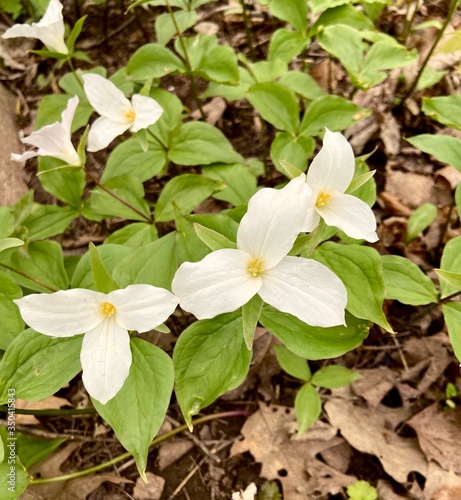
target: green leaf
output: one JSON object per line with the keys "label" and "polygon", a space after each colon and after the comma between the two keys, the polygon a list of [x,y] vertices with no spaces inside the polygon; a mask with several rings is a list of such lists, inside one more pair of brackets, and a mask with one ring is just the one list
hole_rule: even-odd
{"label": "green leaf", "polygon": [[158,88],[152,88],[150,91],[149,96],[157,101],[161,105],[164,110],[163,114],[158,121],[147,129],[149,139],[161,143],[166,150],[170,147],[172,136],[175,130],[182,122],[182,116],[184,109],[183,105],[179,98],[174,94]]}
{"label": "green leaf", "polygon": [[211,319],[197,321],[182,332],[176,344],[173,355],[176,377],[176,395],[186,422],[192,428],[192,416],[197,414],[203,408],[209,405],[222,394],[239,386],[247,375],[251,359],[251,353],[246,347],[242,333],[242,319],[240,310],[232,313],[223,314]]}
{"label": "green leaf", "polygon": [[176,72],[183,73],[187,70],[182,61],[170,50],[157,43],[145,44],[134,53],[127,64],[127,72],[134,80],[143,81],[154,78],[160,78],[170,73]]}
{"label": "green leaf", "polygon": [[[27,471],[20,462],[19,457],[15,458],[14,465],[4,462],[0,464],[0,495],[3,500],[17,500],[26,489],[31,479]],[[14,467],[14,475],[11,479],[14,477],[14,482],[9,483],[10,477],[7,475],[12,473],[12,467]]]}
{"label": "green leaf", "polygon": [[334,365],[329,365],[319,370],[312,376],[311,383],[317,386],[332,389],[340,388],[362,378],[362,375],[352,370],[342,366]]}
{"label": "green leaf", "polygon": [[278,83],[286,87],[307,100],[314,100],[325,95],[325,93],[315,80],[309,74],[296,71],[287,71],[282,75],[278,81]]}
{"label": "green leaf", "polygon": [[378,500],[378,493],[376,489],[366,481],[360,480],[352,484],[347,487],[347,493],[349,497],[349,500]]}
{"label": "green leaf", "polygon": [[455,137],[444,135],[439,135],[424,134],[404,139],[415,147],[426,153],[430,154],[436,158],[439,161],[451,165],[461,172],[461,140]]}
{"label": "green leaf", "polygon": [[385,292],[380,257],[377,251],[372,248],[358,245],[341,245],[330,241],[320,246],[314,254],[315,258],[335,272],[345,285],[348,293],[347,310],[357,317],[372,321],[391,333],[393,332],[383,312],[382,308]]}
{"label": "green leaf", "polygon": [[450,302],[442,306],[444,317],[447,327],[450,340],[456,357],[461,363],[461,303],[454,302]]}
{"label": "green leaf", "polygon": [[248,92],[247,98],[251,104],[261,116],[265,120],[272,124],[276,128],[287,132],[294,136],[296,135],[299,125],[299,107],[297,99],[294,93],[285,87],[277,83],[270,82],[268,83],[261,83],[251,86]]}
{"label": "green leaf", "polygon": [[293,316],[279,311],[269,306],[265,306],[260,319],[260,323],[279,339],[292,352],[303,358],[311,360],[335,358],[359,346],[368,334],[369,322],[355,318],[346,312],[346,320],[347,326],[339,326],[327,328],[310,326]]}
{"label": "green leaf", "polygon": [[269,8],[273,16],[277,17],[277,18],[287,22],[293,26],[298,31],[305,34],[307,27],[307,1],[291,0],[270,0]]}
{"label": "green leaf", "polygon": [[104,245],[109,244],[113,244],[122,245],[134,248],[138,248],[142,246],[157,240],[158,236],[157,230],[154,224],[143,223],[139,222],[140,223],[132,223],[114,232],[104,240]]}
{"label": "green leaf", "polygon": [[[270,151],[271,159],[276,169],[285,175],[289,178],[295,177],[306,170],[307,161],[314,151],[315,146],[315,142],[313,138],[294,138],[289,134],[285,132],[277,132],[274,142],[272,142]],[[287,170],[286,163],[296,168],[293,175]]]}
{"label": "green leaf", "polygon": [[321,32],[323,27],[341,24],[347,25],[352,27],[359,31],[371,30],[375,30],[375,27],[371,19],[354,7],[350,5],[343,5],[329,9],[323,12],[311,28],[310,33],[311,36]]}
{"label": "green leaf", "polygon": [[328,95],[319,98],[312,102],[307,109],[303,117],[301,125],[300,133],[304,135],[318,135],[327,128],[332,131],[338,131],[343,130],[357,121],[371,114],[368,109],[358,106],[351,102],[338,96]]}
{"label": "green leaf", "polygon": [[2,252],[8,249],[13,248],[15,248],[24,245],[24,241],[20,239],[16,238],[2,238],[4,239],[0,239],[0,252]]}
{"label": "green leaf", "polygon": [[[91,111],[88,118],[92,115],[93,110],[86,97],[82,84],[83,83],[82,76],[86,74],[96,74],[105,77],[107,76],[107,72],[104,66],[98,66],[88,70],[77,70],[76,74],[70,72],[65,74],[59,81],[59,87],[68,94],[67,99],[71,96],[76,95],[78,96],[80,100],[79,105],[84,102],[88,106],[88,110]],[[67,103],[60,109],[60,113],[64,109]],[[63,97],[60,95],[56,94],[52,97]],[[82,126],[86,125],[87,121]]]}
{"label": "green leaf", "polygon": [[15,228],[15,220],[12,214],[12,208],[4,206],[0,208],[0,239],[6,238],[10,236],[13,232]]}
{"label": "green leaf", "polygon": [[36,439],[21,433],[16,433],[17,440],[16,442],[18,455],[22,464],[23,464],[26,469],[30,469],[32,466],[48,457],[61,444],[67,440],[65,439]]}
{"label": "green leaf", "polygon": [[416,238],[419,234],[432,224],[435,219],[437,215],[437,208],[434,204],[430,203],[426,203],[414,210],[414,211],[408,220],[406,233],[406,242],[409,242]]}
{"label": "green leaf", "polygon": [[194,69],[193,73],[196,75],[212,82],[221,83],[227,83],[236,84],[239,80],[239,74],[236,55],[234,51],[231,47],[223,46],[216,46],[206,53],[204,55],[199,65]]}
{"label": "green leaf", "polygon": [[[62,94],[45,95],[40,102],[35,121],[34,130],[38,130],[46,126],[62,120],[62,112],[66,109],[68,102],[72,95]],[[72,123],[71,131],[72,133],[85,126],[86,126],[93,112],[92,108],[83,93],[82,98],[77,107]]]}
{"label": "green leaf", "polygon": [[73,27],[66,44],[70,53],[74,52],[75,43],[82,30],[85,19],[86,20],[87,16],[85,15],[76,21]]}
{"label": "green leaf", "polygon": [[6,350],[9,345],[24,329],[24,324],[18,308],[12,301],[21,298],[23,294],[21,289],[17,283],[4,274],[0,274],[0,316],[2,319],[2,327],[0,331],[0,350]]}
{"label": "green leaf", "polygon": [[308,382],[311,380],[311,372],[308,364],[306,360],[290,351],[289,349],[281,345],[273,344],[273,348],[275,352],[278,361],[282,369],[287,373],[293,377]]}
{"label": "green leaf", "polygon": [[386,293],[385,297],[388,299],[395,299],[405,304],[416,305],[421,305],[439,301],[437,291],[431,279],[421,271],[419,267],[408,259],[400,256],[392,255],[381,256],[381,260],[383,268],[383,277]]}
{"label": "green leaf", "polygon": [[[155,29],[158,43],[164,46],[177,34],[176,25],[173,23],[172,16],[168,13],[158,15],[155,21]],[[197,18],[197,13],[194,11],[186,11],[182,10],[174,12],[174,16],[176,24],[179,28],[180,33],[182,33],[196,24]]]}
{"label": "green leaf", "polygon": [[295,399],[295,408],[298,425],[298,436],[304,433],[319,417],[321,413],[321,400],[315,388],[309,383],[305,383],[298,392]]}
{"label": "green leaf", "polygon": [[71,222],[78,216],[78,212],[73,207],[64,207],[56,205],[47,205],[35,204],[32,213],[25,219],[23,223],[27,228],[27,237],[28,241],[40,240],[61,234],[65,231]]}
{"label": "green leaf", "polygon": [[80,359],[80,353],[83,336],[79,335],[71,337],[55,338],[41,334],[29,328],[21,333],[8,347],[0,363],[0,405],[8,402],[8,389],[14,388],[16,398],[25,399],[31,401],[38,401],[51,396],[71,380],[81,370]]}
{"label": "green leaf", "polygon": [[182,126],[176,136],[172,138],[171,148],[168,153],[169,159],[178,165],[207,165],[213,163],[244,163],[243,158],[236,152],[231,144],[221,131],[214,127],[204,122],[189,122]]}
{"label": "green leaf", "polygon": [[257,294],[248,302],[242,306],[242,320],[243,336],[248,350],[252,349],[255,332],[258,321],[262,311],[263,303],[262,299]]}
{"label": "green leaf", "polygon": [[223,235],[218,232],[194,222],[193,227],[198,237],[213,251],[225,248],[237,248],[236,243],[230,240]]}
{"label": "green leaf", "polygon": [[189,219],[182,215],[176,205],[174,205],[175,211],[175,220],[177,228],[175,236],[175,248],[176,262],[178,266],[185,262],[197,262],[201,260],[209,253],[209,249],[205,243],[198,237],[194,229],[194,225]]}
{"label": "green leaf", "polygon": [[223,181],[227,187],[213,194],[214,198],[225,201],[237,206],[248,202],[250,198],[254,195],[257,189],[257,181],[256,177],[246,165],[239,164],[223,165],[217,165],[207,167],[203,167],[202,171],[205,176],[216,181]]}
{"label": "green leaf", "polygon": [[435,86],[449,71],[447,70],[438,71],[430,66],[425,66],[422,73],[421,77],[418,81],[416,89],[419,91]]}
{"label": "green leaf", "polygon": [[446,283],[450,286],[454,288],[458,291],[461,291],[461,274],[442,270],[440,269],[434,269],[437,274],[441,282],[443,282],[442,281]]}
{"label": "green leaf", "polygon": [[461,95],[450,95],[452,96],[435,97],[431,98],[423,97],[422,102],[422,111],[428,116],[445,125],[461,130]]}
{"label": "green leaf", "polygon": [[[171,358],[159,348],[139,338],[132,338],[130,343],[133,359],[129,374],[122,388],[115,397],[103,405],[92,399],[94,405],[99,414],[109,423],[123,446],[132,453],[141,476],[147,482],[145,474],[147,462],[149,447],[165,418],[173,389],[174,377],[174,370]],[[132,425],[127,425],[128,421]]]}
{"label": "green leaf", "polygon": [[97,290],[98,291],[106,294],[111,292],[120,288],[119,286],[106,269],[98,252],[94,244],[90,242],[89,246],[90,262],[93,278],[94,283]]}
{"label": "green leaf", "polygon": [[[237,238],[238,224],[235,220],[227,215],[219,214],[212,215],[210,214],[205,215],[203,214],[194,214],[186,216],[192,223],[196,223],[207,228],[215,231],[223,235],[235,245],[236,239]],[[234,246],[226,248],[235,248]],[[243,209],[247,209],[244,205]]]}
{"label": "green leaf", "polygon": [[158,199],[154,213],[156,222],[164,222],[174,219],[174,214],[173,203],[176,204],[182,213],[189,213],[210,196],[215,191],[222,189],[223,185],[222,181],[214,181],[203,176],[195,174],[182,174],[170,180],[165,186]]}
{"label": "green leaf", "polygon": [[282,28],[275,31],[272,36],[269,45],[268,60],[271,61],[279,59],[288,64],[306,48],[310,41],[306,36],[298,32],[291,31],[284,28]]}
{"label": "green leaf", "polygon": [[[461,235],[448,241],[443,251],[440,267],[443,271],[447,271],[457,273],[461,272]],[[449,284],[446,280],[442,280],[440,284],[441,288],[441,297],[442,299],[458,291],[456,288]]]}
{"label": "green leaf", "polygon": [[309,0],[309,4],[311,11],[315,14],[319,12],[326,11],[327,9],[331,9],[338,6],[351,3],[351,0]]}

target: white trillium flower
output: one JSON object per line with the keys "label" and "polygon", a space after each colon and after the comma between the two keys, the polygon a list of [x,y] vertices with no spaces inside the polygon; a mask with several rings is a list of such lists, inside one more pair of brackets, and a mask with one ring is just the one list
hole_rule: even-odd
{"label": "white trillium flower", "polygon": [[292,314],[310,325],[329,327],[344,323],[344,312],[347,301],[347,293],[343,284],[335,274],[325,266],[311,259],[287,256],[302,228],[309,198],[309,191],[303,174],[280,190],[263,188],[249,200],[248,209],[240,224],[237,235],[237,249],[223,249],[212,252],[199,262],[194,263],[186,262],[181,265],[175,275],[172,286],[173,292],[180,298],[180,306],[200,319],[211,318],[219,314],[234,311],[248,302],[254,295],[259,294],[263,301],[281,311]]}
{"label": "white trillium flower", "polygon": [[241,490],[238,492],[233,492],[232,495],[232,500],[254,500],[257,492],[257,488],[255,484],[256,483],[250,483],[247,488],[243,491]]}
{"label": "white trillium flower", "polygon": [[2,37],[7,38],[26,37],[40,39],[49,51],[56,52],[67,55],[69,52],[64,40],[64,36],[65,30],[62,12],[63,5],[57,0],[50,0],[49,4],[43,17],[38,23],[32,23],[31,25],[21,24],[17,24],[6,30]]}
{"label": "white trillium flower", "polygon": [[128,330],[136,330],[141,333],[146,332],[163,323],[174,312],[179,300],[167,290],[149,285],[139,284],[105,294],[90,290],[77,288],[48,294],[31,294],[15,301],[25,322],[39,333],[54,337],[68,337],[78,334],[85,333],[80,357],[83,371],[83,382],[89,394],[104,405],[117,394],[128,376],[132,360]]}
{"label": "white trillium flower", "polygon": [[307,174],[307,183],[313,192],[303,228],[307,232],[312,231],[318,224],[322,217],[327,225],[337,227],[349,236],[358,239],[364,239],[370,242],[374,242],[378,240],[376,232],[376,219],[371,209],[365,202],[354,196],[348,194],[344,194],[353,179],[355,168],[354,154],[351,146],[344,136],[337,132],[332,132],[327,129],[325,134],[322,148],[312,161]]}
{"label": "white trillium flower", "polygon": [[20,139],[24,143],[37,147],[38,151],[28,151],[22,154],[12,154],[11,159],[15,161],[25,161],[33,157],[40,156],[48,156],[57,158],[69,165],[76,166],[82,165],[78,155],[71,141],[71,126],[77,106],[79,102],[79,98],[75,96],[69,100],[66,108],[62,113],[62,121],[54,123],[34,132],[30,136]]}
{"label": "white trillium flower", "polygon": [[135,132],[148,127],[156,122],[162,115],[163,109],[154,99],[138,94],[133,95],[130,102],[119,88],[109,80],[99,75],[93,74],[83,75],[85,93],[91,105],[100,116],[92,125],[89,132],[87,149],[92,152],[102,150],[116,137],[128,130]]}

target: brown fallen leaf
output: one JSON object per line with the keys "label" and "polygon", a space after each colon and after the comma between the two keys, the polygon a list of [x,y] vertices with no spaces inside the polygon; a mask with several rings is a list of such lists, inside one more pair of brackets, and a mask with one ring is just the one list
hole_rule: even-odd
{"label": "brown fallen leaf", "polygon": [[160,500],[164,489],[165,483],[165,479],[150,472],[146,472],[147,482],[146,484],[140,476],[137,480],[133,492],[133,498],[136,500]]}
{"label": "brown fallen leaf", "polygon": [[161,444],[158,452],[157,465],[161,471],[174,463],[178,460],[188,452],[195,446],[191,440],[187,439],[180,439],[173,441],[167,441]]}
{"label": "brown fallen leaf", "polygon": [[[35,410],[54,409],[59,409],[66,405],[70,405],[69,401],[65,399],[54,396],[51,396],[41,401],[32,402],[20,399],[16,399],[16,408],[19,409]],[[16,414],[16,425],[37,425],[41,422],[33,415],[28,415]]]}
{"label": "brown fallen leaf", "polygon": [[359,373],[363,375],[363,377],[353,383],[351,387],[354,393],[367,401],[371,409],[375,408],[380,403],[384,397],[394,386],[396,382],[396,374],[390,369],[384,366],[382,366],[377,368],[371,369],[358,370]]}

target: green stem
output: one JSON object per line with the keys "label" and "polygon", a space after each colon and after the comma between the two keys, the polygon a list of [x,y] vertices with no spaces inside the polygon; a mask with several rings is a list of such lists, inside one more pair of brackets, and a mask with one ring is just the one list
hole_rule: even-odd
{"label": "green stem", "polygon": [[52,292],[57,292],[58,290],[50,286],[31,276],[27,274],[13,268],[5,264],[1,263],[0,262],[0,266],[23,277],[47,289]]}
{"label": "green stem", "polygon": [[408,15],[411,3],[409,2],[407,5],[407,11],[406,13],[404,27],[402,35],[403,35],[403,40],[405,44],[407,40],[410,33],[419,8],[419,0],[415,0],[415,8],[411,17],[410,19]]}
{"label": "green stem", "polygon": [[206,120],[206,116],[203,110],[201,102],[199,98],[196,83],[194,77],[192,73],[192,67],[181,31],[177,23],[174,13],[168,0],[166,0],[166,5],[176,31],[183,53],[184,62],[186,66],[187,74],[191,84],[191,88],[193,96],[200,113],[203,120]]}
{"label": "green stem", "polygon": [[418,83],[427,64],[443,35],[455,11],[461,0],[452,0],[449,9],[447,16],[432,45],[431,48],[425,58],[419,71],[410,87],[403,96],[399,106],[402,106],[406,99],[411,96],[416,88]]}
{"label": "green stem", "polygon": [[[34,485],[64,481],[86,476],[99,471],[116,464],[132,456],[131,452],[126,452],[108,461],[93,467],[77,472],[49,478],[37,479],[31,480],[29,484]],[[204,416],[193,421],[193,425],[200,425],[209,421],[223,418],[239,416],[248,416],[250,413],[246,411],[241,411],[237,410]],[[188,430],[188,424],[184,424],[174,429],[161,435],[154,439],[151,444],[149,450],[162,442],[180,433]]]}
{"label": "green stem", "polygon": [[241,6],[242,6],[242,10],[244,25],[245,32],[247,43],[252,60],[256,60],[256,55],[254,47],[254,42],[252,34],[250,19],[248,15],[248,7],[245,0],[240,0]]}
{"label": "green stem", "polygon": [[166,151],[168,151],[168,145],[163,142],[162,139],[155,134],[148,128],[147,127],[147,132],[158,142],[159,142]]}
{"label": "green stem", "polygon": [[90,172],[84,164],[82,167],[87,176],[99,187],[115,199],[124,205],[132,210],[146,220],[150,224],[154,224],[154,221],[151,217],[147,216],[142,212],[125,200],[121,198],[115,193],[111,190],[105,186],[94,176]]}
{"label": "green stem", "polygon": [[[15,408],[14,413],[17,414],[44,416],[50,416],[73,415],[78,415],[93,414],[97,413],[95,408],[75,409],[63,409],[57,410],[47,409],[43,410],[33,409],[21,409]],[[8,413],[11,409],[4,405],[0,405],[0,412]]]}
{"label": "green stem", "polygon": [[71,57],[69,56],[66,60],[72,72],[81,88],[84,90],[84,87],[83,82],[80,76],[77,72],[72,61]]}

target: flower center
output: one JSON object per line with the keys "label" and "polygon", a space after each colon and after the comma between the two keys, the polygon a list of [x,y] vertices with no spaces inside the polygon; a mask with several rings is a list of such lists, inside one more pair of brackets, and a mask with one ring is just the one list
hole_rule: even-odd
{"label": "flower center", "polygon": [[109,316],[107,317],[112,317],[116,310],[115,306],[109,302],[106,302],[102,303],[100,308],[101,310],[101,316],[104,317]]}
{"label": "flower center", "polygon": [[264,271],[263,266],[263,262],[261,259],[257,258],[250,261],[248,269],[249,273],[254,277],[256,277],[261,273]]}
{"label": "flower center", "polygon": [[124,113],[124,116],[130,123],[134,122],[136,115],[134,111],[135,110],[130,110]]}
{"label": "flower center", "polygon": [[322,191],[319,195],[316,202],[316,206],[319,207],[329,204],[329,198],[332,196],[330,195],[332,194],[326,193]]}

